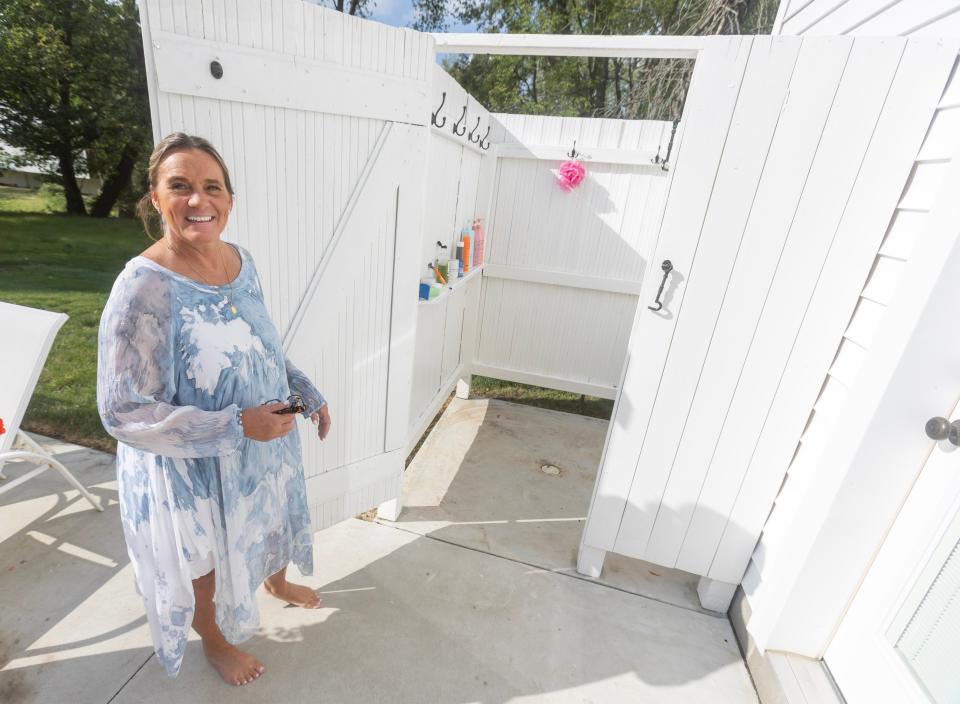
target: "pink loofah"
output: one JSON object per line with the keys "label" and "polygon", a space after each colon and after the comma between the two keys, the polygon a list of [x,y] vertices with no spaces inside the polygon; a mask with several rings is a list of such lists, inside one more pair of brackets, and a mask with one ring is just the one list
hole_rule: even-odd
{"label": "pink loofah", "polygon": [[585,174],[584,166],[578,161],[567,161],[560,166],[557,177],[558,182],[561,188],[566,191],[570,191],[577,186],[583,181]]}

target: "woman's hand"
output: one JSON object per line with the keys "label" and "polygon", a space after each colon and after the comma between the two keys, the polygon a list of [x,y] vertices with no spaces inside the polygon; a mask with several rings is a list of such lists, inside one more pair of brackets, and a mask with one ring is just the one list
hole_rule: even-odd
{"label": "woman's hand", "polygon": [[331,421],[328,408],[328,404],[324,404],[320,409],[311,415],[311,421],[318,425],[318,438],[323,441],[328,434],[331,426]]}
{"label": "woman's hand", "polygon": [[288,407],[287,402],[275,402],[244,409],[241,415],[244,435],[250,439],[265,442],[284,436],[290,432],[294,425],[294,414],[276,414],[275,411]]}

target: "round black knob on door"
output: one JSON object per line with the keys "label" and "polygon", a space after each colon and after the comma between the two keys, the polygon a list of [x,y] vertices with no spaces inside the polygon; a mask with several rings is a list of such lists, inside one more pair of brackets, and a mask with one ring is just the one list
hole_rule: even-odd
{"label": "round black knob on door", "polygon": [[951,422],[943,417],[934,417],[927,421],[925,427],[925,431],[928,437],[938,441],[947,440],[955,446],[960,446],[960,420]]}
{"label": "round black knob on door", "polygon": [[925,431],[928,437],[938,441],[947,439],[949,437],[951,426],[950,422],[945,417],[934,417],[927,421],[925,427]]}

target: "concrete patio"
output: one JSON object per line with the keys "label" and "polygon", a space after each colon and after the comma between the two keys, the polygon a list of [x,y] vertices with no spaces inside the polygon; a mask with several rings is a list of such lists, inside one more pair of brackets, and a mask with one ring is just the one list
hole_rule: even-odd
{"label": "concrete patio", "polygon": [[[180,677],[169,680],[156,662],[120,531],[112,455],[38,438],[109,506],[104,514],[96,513],[50,471],[0,498],[0,701],[21,703],[272,701],[477,702],[757,702],[756,695],[727,619],[698,610],[693,576],[610,555],[601,580],[586,580],[572,569],[606,427],[603,421],[495,401],[454,399],[409,467],[404,482],[405,510],[397,523],[348,520],[316,535],[316,575],[302,579],[324,596],[325,608],[311,611],[283,606],[261,592],[262,629],[246,647],[266,664],[265,678],[243,689],[226,687],[203,661],[198,642],[191,641]],[[9,463],[5,472],[13,479],[27,468]]]}

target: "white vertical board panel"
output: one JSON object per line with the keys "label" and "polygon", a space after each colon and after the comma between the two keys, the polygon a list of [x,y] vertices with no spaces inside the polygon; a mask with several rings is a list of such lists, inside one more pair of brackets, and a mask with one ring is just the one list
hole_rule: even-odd
{"label": "white vertical board panel", "polygon": [[[436,114],[436,125],[429,128],[423,224],[417,269],[420,276],[427,275],[427,264],[437,256],[437,241],[446,245],[447,256],[454,258],[462,227],[477,217],[485,218],[493,174],[494,155],[491,118],[488,112],[463,90],[450,75],[434,64],[429,69],[432,78],[430,111]],[[417,317],[413,388],[410,407],[409,433],[417,433],[424,425],[422,416],[437,405],[438,397],[449,385],[448,375],[462,367],[464,377],[470,374],[475,333],[468,325],[476,327],[476,317],[465,318],[464,304],[470,292],[480,285],[477,279],[443,295],[442,300],[419,304]],[[464,105],[468,110],[460,124],[462,135],[452,130],[463,114]],[[485,134],[488,151],[477,145]],[[407,446],[413,446],[418,438],[407,437]],[[419,65],[411,70],[427,72],[428,67]]]}
{"label": "white vertical board panel", "polygon": [[[226,237],[250,249],[257,263],[268,307],[292,359],[313,378],[331,403],[335,429],[323,445],[310,427],[305,428],[304,456],[312,513],[326,521],[338,520],[394,486],[403,462],[398,452],[407,437],[416,309],[415,296],[421,232],[423,165],[419,157],[426,147],[427,91],[424,69],[433,53],[429,37],[406,42],[409,33],[356,20],[344,22],[337,13],[293,0],[270,0],[256,5],[236,0],[141,3],[155,136],[181,130],[208,137],[222,152],[232,172],[238,199]],[[372,81],[397,89],[411,107],[409,125],[336,112],[338,104],[349,110],[349,100],[332,103],[320,114],[309,97],[316,86],[342,77],[348,68],[359,84]],[[213,91],[198,90],[194,83],[213,80],[206,69],[212,47],[222,54],[226,75],[249,60],[271,68],[270,81],[250,70],[241,88],[221,81]],[[380,51],[391,53],[389,70],[377,73]],[[388,92],[374,92],[365,98],[371,105],[388,99]],[[372,462],[379,469],[367,476],[355,473]],[[201,60],[198,69],[184,73],[182,63]],[[322,493],[331,488],[347,493],[333,496]]]}
{"label": "white vertical board panel", "polygon": [[[769,507],[788,466],[808,412],[835,353],[836,343],[847,323],[895,208],[895,203],[921,145],[954,62],[960,42],[909,41],[885,94],[883,107],[831,243],[830,249],[804,316],[738,496],[711,567],[711,578],[735,582],[747,567],[747,554],[755,543],[769,511]],[[872,63],[875,74],[884,70],[879,60]],[[894,54],[892,42],[876,40],[878,45],[890,43],[887,53]],[[868,103],[861,87],[860,105]],[[855,47],[866,39],[857,39]]]}
{"label": "white vertical board panel", "polygon": [[[679,550],[692,514],[701,498],[700,494],[737,385],[739,373],[747,354],[810,170],[852,42],[846,39],[805,40],[790,77],[789,97],[778,120],[750,212],[745,224],[739,252],[715,327],[686,424],[689,429],[680,440],[674,464],[680,474],[675,485],[668,487],[664,500],[669,507],[667,514],[676,520],[680,528],[674,535],[662,534],[657,541],[670,551]],[[675,553],[669,563],[677,562]]]}
{"label": "white vertical board panel", "polygon": [[752,51],[766,60],[749,62],[744,75],[694,261],[686,283],[685,306],[679,311],[670,354],[660,384],[669,392],[658,396],[638,461],[644,472],[634,480],[615,550],[626,554],[645,555],[645,559],[662,565],[675,562],[686,526],[702,484],[704,465],[692,466],[677,452],[683,436],[700,447],[706,445],[703,438],[719,431],[723,414],[690,416],[690,410],[702,376],[691,371],[703,368],[741,247],[742,240],[788,91],[802,41],[796,38],[756,37]]}
{"label": "white vertical board panel", "polygon": [[646,303],[654,301],[660,282],[648,277],[631,333],[617,406],[610,427],[583,539],[585,545],[606,550],[614,548],[645,433],[654,405],[676,322],[684,297],[683,280],[689,273],[709,201],[752,43],[751,38],[715,38],[697,60],[685,106],[681,130],[678,134],[678,154],[671,176],[672,180],[655,260],[671,259],[677,272],[664,294],[664,309],[658,313],[647,310]]}
{"label": "white vertical board panel", "polygon": [[829,249],[903,48],[901,40],[892,52],[886,44],[860,40],[854,44],[847,63],[797,207],[791,220],[788,238],[764,303],[764,307],[744,362],[738,365],[738,382],[678,562],[683,568],[704,575],[709,568],[717,543],[762,428],[765,415],[776,389],[810,296]]}
{"label": "white vertical board panel", "polygon": [[479,329],[481,336],[477,352],[478,363],[513,372],[525,372],[563,380],[596,384],[613,390],[618,382],[629,331],[622,321],[631,317],[636,306],[637,296],[515,280],[484,277],[484,297],[481,305]]}
{"label": "white vertical board panel", "polygon": [[[809,301],[816,286],[895,73],[905,41],[857,39],[854,43],[826,124],[775,275],[745,362],[741,366],[737,388],[677,565],[703,575],[710,569],[718,542],[751,459]],[[739,525],[729,525],[729,532],[741,531]],[[743,534],[741,540],[751,540],[751,536]]]}
{"label": "white vertical board panel", "polygon": [[[597,395],[614,396],[637,297],[616,292],[642,280],[650,262],[669,175],[647,159],[643,165],[605,162],[591,155],[620,150],[653,155],[669,136],[671,123],[540,116],[496,115],[496,139],[509,148],[498,160],[486,250],[477,360],[489,375],[570,390],[577,385],[598,385]],[[562,191],[555,180],[560,159],[512,156],[523,152],[550,151],[559,157],[575,144],[584,159],[587,176],[583,183],[571,192]],[[611,291],[570,288],[572,280],[587,281],[590,277],[624,285]],[[585,338],[605,341],[597,345],[582,345]],[[512,281],[496,281],[509,270]]]}

